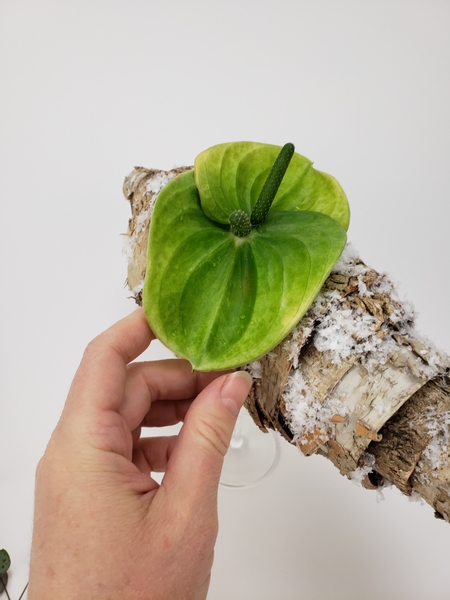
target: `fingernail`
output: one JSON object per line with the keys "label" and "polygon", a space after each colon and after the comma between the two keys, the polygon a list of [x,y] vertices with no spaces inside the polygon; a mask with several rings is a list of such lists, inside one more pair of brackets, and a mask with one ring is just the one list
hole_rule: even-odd
{"label": "fingernail", "polygon": [[219,395],[222,402],[231,413],[235,416],[237,416],[247,397],[253,382],[251,375],[245,371],[236,371],[228,376],[220,390]]}

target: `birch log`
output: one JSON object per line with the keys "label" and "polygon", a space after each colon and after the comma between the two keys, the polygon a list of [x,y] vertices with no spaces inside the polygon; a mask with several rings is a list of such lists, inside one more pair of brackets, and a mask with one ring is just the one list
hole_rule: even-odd
{"label": "birch log", "polygon": [[[243,367],[253,375],[254,384],[246,405],[255,422],[264,431],[275,429],[291,444],[295,444],[304,455],[320,454],[332,461],[342,474],[371,490],[391,483],[408,496],[416,495],[432,506],[437,517],[450,522],[450,374],[448,357],[438,351],[415,330],[413,309],[398,298],[395,288],[388,278],[365,265],[349,244],[305,317],[278,346],[258,360]],[[179,173],[192,168],[185,167],[164,171],[136,167],[125,180],[123,191],[132,208],[127,235],[128,285],[137,303],[141,305],[143,280],[145,276],[148,234],[154,204],[161,188]]]}

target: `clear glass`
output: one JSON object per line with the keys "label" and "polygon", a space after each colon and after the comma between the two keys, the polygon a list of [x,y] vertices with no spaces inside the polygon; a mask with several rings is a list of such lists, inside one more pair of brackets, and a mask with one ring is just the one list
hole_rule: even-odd
{"label": "clear glass", "polygon": [[265,433],[259,429],[246,409],[244,407],[239,414],[228,451],[225,457],[220,484],[227,487],[239,488],[252,486],[261,481],[271,473],[277,464],[280,452],[278,435],[272,431]]}

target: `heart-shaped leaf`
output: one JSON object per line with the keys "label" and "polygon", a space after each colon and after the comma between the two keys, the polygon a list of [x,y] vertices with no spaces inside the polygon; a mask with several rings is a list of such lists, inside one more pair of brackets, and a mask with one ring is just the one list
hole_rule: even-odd
{"label": "heart-shaped leaf", "polygon": [[8,553],[5,549],[1,549],[0,552],[0,576],[2,576],[7,572],[10,567],[11,563],[10,557]]}
{"label": "heart-shaped leaf", "polygon": [[312,168],[312,162],[297,154],[293,155],[265,220],[256,226],[249,223],[252,213],[281,147],[247,142],[217,145],[196,158],[194,170],[175,177],[160,193],[152,217],[150,230],[147,272],[144,289],[144,305],[150,325],[160,340],[180,356],[187,358],[196,370],[218,370],[238,366],[260,357],[279,343],[298,322],[309,307],[345,246],[349,214],[347,198],[335,179]]}

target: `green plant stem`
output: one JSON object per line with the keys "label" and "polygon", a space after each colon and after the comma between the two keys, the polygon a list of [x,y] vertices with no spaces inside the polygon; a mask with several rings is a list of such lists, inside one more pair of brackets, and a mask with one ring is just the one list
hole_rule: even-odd
{"label": "green plant stem", "polygon": [[[1,582],[4,590],[7,596],[8,600],[11,600],[10,596],[8,592],[7,587],[4,582],[3,579],[3,577],[1,575],[0,580]],[[29,583],[30,582],[27,582],[18,600],[22,600],[23,597],[28,587]]]}
{"label": "green plant stem", "polygon": [[295,149],[293,143],[287,143],[282,148],[275,161],[262,189],[259,197],[252,211],[250,219],[253,225],[258,225],[264,222],[287,169],[294,153]]}
{"label": "green plant stem", "polygon": [[24,588],[18,600],[21,600],[24,594],[28,587],[29,583],[28,581]]}
{"label": "green plant stem", "polygon": [[3,589],[6,593],[8,600],[12,600],[11,599],[8,592],[7,587],[4,582],[3,580],[3,576],[1,576],[0,578],[1,584],[2,582]]}

